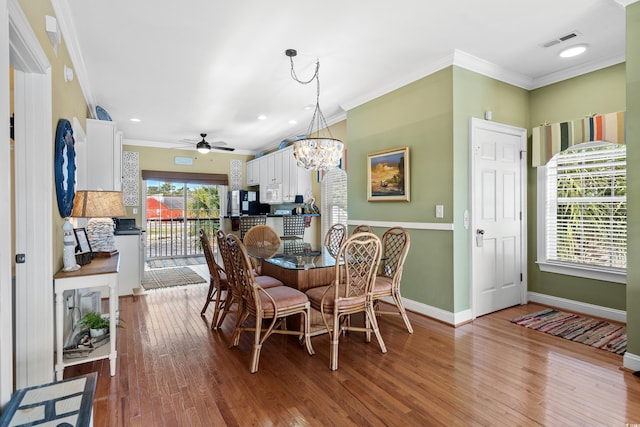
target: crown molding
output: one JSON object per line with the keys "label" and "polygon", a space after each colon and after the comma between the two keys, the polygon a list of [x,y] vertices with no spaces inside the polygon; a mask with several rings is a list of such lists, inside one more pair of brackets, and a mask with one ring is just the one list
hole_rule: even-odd
{"label": "crown molding", "polygon": [[453,55],[453,64],[460,67],[512,85],[526,89],[530,89],[533,79],[524,75],[506,69],[502,67],[478,57],[469,54],[461,50],[455,49]]}
{"label": "crown molding", "polygon": [[534,80],[530,90],[535,89],[575,77],[625,62],[625,56],[617,56],[597,62],[590,63],[579,66],[573,67],[543,76]]}
{"label": "crown molding", "polygon": [[74,71],[80,85],[86,103],[91,113],[92,118],[97,118],[95,111],[96,103],[90,87],[88,75],[81,51],[71,12],[67,0],[50,0],[60,27],[70,57],[73,64]]}
{"label": "crown molding", "polygon": [[640,1],[640,0],[615,0],[613,1],[624,7],[629,6],[629,5],[637,2]]}

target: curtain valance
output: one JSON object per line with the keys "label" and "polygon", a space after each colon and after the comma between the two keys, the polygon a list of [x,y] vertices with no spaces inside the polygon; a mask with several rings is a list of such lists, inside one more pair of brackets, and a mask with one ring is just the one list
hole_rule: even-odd
{"label": "curtain valance", "polygon": [[572,121],[543,125],[533,128],[532,135],[532,166],[536,167],[545,164],[556,154],[570,147],[584,142],[597,141],[605,141],[618,144],[625,144],[625,111],[589,117]]}
{"label": "curtain valance", "polygon": [[197,173],[162,171],[142,170],[142,180],[149,180],[151,179],[169,182],[185,182],[197,184],[214,185],[228,185],[228,174]]}

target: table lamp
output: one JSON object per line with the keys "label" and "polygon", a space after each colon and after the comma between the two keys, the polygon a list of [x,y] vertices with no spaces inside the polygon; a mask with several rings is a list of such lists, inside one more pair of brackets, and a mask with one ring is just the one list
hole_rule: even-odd
{"label": "table lamp", "polygon": [[126,212],[121,191],[114,191],[87,190],[89,191],[77,191],[75,195],[74,204],[71,216],[81,218],[89,218],[86,229],[88,238],[94,255],[99,256],[111,256],[118,252],[115,247],[114,228],[113,218],[125,216]]}
{"label": "table lamp", "polygon": [[294,203],[298,205],[296,209],[296,213],[298,214],[302,214],[303,212],[303,208],[302,204],[304,203],[302,195],[295,195],[294,202]]}

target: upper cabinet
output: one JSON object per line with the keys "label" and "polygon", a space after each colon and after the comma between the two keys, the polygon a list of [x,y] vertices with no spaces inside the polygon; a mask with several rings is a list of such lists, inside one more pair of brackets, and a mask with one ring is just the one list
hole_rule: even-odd
{"label": "upper cabinet", "polygon": [[283,203],[294,203],[296,195],[301,195],[304,197],[311,192],[311,171],[298,166],[297,161],[293,154],[293,145],[283,150]]}
{"label": "upper cabinet", "polygon": [[122,173],[121,163],[122,151],[122,132],[118,131],[114,122],[101,120],[86,119],[86,169],[87,189],[92,190],[100,190],[121,191]]}
{"label": "upper cabinet", "polygon": [[[278,204],[285,203],[293,203],[295,199],[295,195],[301,195],[305,196],[311,192],[311,172],[298,166],[293,153],[293,147],[290,146],[246,163],[247,165],[247,185],[257,185],[249,183],[255,181],[256,173],[259,177],[257,182],[260,186],[260,201],[263,203]],[[255,171],[259,168],[259,172]],[[251,172],[248,171],[252,168]]]}
{"label": "upper cabinet", "polygon": [[260,184],[260,158],[246,162],[246,186],[256,186]]}
{"label": "upper cabinet", "polygon": [[277,151],[261,158],[260,159],[260,184],[281,184],[283,176],[282,170],[283,166],[283,151]]}

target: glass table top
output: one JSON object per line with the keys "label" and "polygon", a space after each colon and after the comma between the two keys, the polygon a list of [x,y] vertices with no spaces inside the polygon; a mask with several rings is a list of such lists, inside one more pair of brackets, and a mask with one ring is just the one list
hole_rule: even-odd
{"label": "glass table top", "polygon": [[315,246],[300,239],[283,239],[280,246],[266,246],[260,247],[250,246],[246,246],[249,255],[285,269],[305,270],[315,268],[335,267],[336,259],[331,255],[325,246]]}

